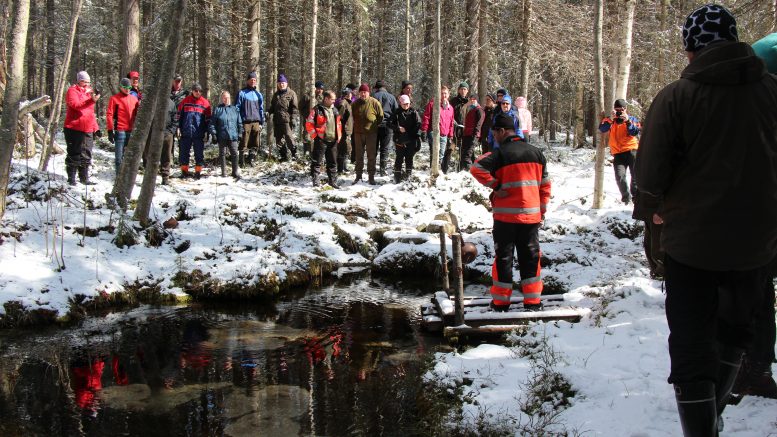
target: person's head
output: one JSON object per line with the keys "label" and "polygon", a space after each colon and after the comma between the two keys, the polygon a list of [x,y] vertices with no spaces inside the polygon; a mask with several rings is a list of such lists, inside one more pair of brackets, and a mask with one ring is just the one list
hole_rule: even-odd
{"label": "person's head", "polygon": [[231,94],[226,90],[222,90],[220,97],[220,102],[226,106],[232,105],[231,104]]}
{"label": "person's head", "polygon": [[79,86],[84,88],[89,86],[91,82],[89,74],[85,71],[81,71],[77,73],[77,75],[76,82]]}
{"label": "person's head", "polygon": [[468,83],[466,81],[462,81],[459,85],[457,91],[458,95],[461,97],[466,97],[468,93],[469,89]]}
{"label": "person's head", "polygon": [[323,82],[321,81],[316,81],[315,84],[315,95],[320,95],[324,92],[325,86]]}
{"label": "person's head", "polygon": [[487,94],[485,98],[485,106],[488,108],[492,108],[496,106],[496,96],[492,94]]}
{"label": "person's head", "polygon": [[362,83],[358,90],[358,94],[360,99],[365,100],[369,97],[370,93],[370,91],[369,87],[366,83]]}
{"label": "person's head", "polygon": [[[499,143],[502,143],[507,138],[516,134],[514,124],[513,118],[505,113],[499,113],[495,118],[492,127],[493,138]],[[510,104],[508,99],[507,104]]]}
{"label": "person's head", "polygon": [[509,95],[505,94],[499,102],[499,106],[502,111],[503,112],[507,112],[512,109],[511,108],[511,98]]}
{"label": "person's head", "polygon": [[172,88],[176,90],[180,90],[182,85],[182,77],[180,74],[176,74],[173,79],[172,84]]}
{"label": "person's head", "polygon": [[450,96],[450,90],[448,87],[448,86],[443,85],[441,88],[441,99],[445,102],[447,102]]}
{"label": "person's head", "polygon": [[405,94],[401,94],[399,98],[399,102],[400,106],[403,110],[406,110],[410,108],[410,104],[411,104],[409,96]]}
{"label": "person's head", "polygon": [[375,90],[379,90],[385,88],[385,83],[382,81],[384,80],[377,80],[374,86],[374,87]]}
{"label": "person's head", "polygon": [[473,106],[477,106],[478,104],[478,96],[475,94],[471,94],[469,97],[469,104]]}
{"label": "person's head", "polygon": [[405,95],[412,96],[413,89],[413,85],[412,82],[408,81],[402,81],[401,87],[401,94]]}
{"label": "person's head", "polygon": [[697,52],[710,45],[725,41],[738,42],[738,36],[735,18],[725,7],[713,4],[707,4],[696,9],[687,16],[682,32],[683,44],[689,61],[695,57]]}
{"label": "person's head", "polygon": [[773,33],[753,43],[752,47],[757,56],[761,58],[765,63],[768,71],[773,74],[777,74],[777,33]]}
{"label": "person's head", "polygon": [[280,90],[286,90],[288,87],[288,81],[285,75],[283,74],[279,74],[277,80],[277,89]]}
{"label": "person's head", "polygon": [[322,91],[323,97],[323,98],[322,102],[325,107],[332,107],[334,103],[335,99],[335,94],[334,92],[330,90],[325,90],[327,91]]}
{"label": "person's head", "polygon": [[350,99],[353,94],[353,90],[347,86],[341,90],[341,97],[345,99]]}
{"label": "person's head", "polygon": [[613,105],[613,109],[616,111],[625,111],[627,107],[627,102],[623,99],[616,99]]}
{"label": "person's head", "polygon": [[514,103],[516,108],[523,109],[527,108],[527,101],[526,97],[522,96],[518,96],[517,98],[516,96]]}
{"label": "person's head", "polygon": [[248,87],[255,88],[258,82],[257,75],[255,71],[252,71],[247,74],[246,80],[246,84]]}
{"label": "person's head", "polygon": [[501,88],[497,90],[496,95],[497,98],[496,103],[500,103],[504,96],[508,94],[506,89],[502,88]]}
{"label": "person's head", "polygon": [[132,87],[131,85],[131,81],[127,78],[122,78],[120,81],[119,88],[120,92],[125,95],[129,94],[130,91]]}
{"label": "person's head", "polygon": [[130,80],[133,88],[137,88],[139,83],[139,73],[136,71],[131,71],[127,76]]}
{"label": "person's head", "polygon": [[190,89],[191,93],[192,96],[196,98],[200,97],[202,92],[202,88],[200,84],[195,82],[191,87]]}

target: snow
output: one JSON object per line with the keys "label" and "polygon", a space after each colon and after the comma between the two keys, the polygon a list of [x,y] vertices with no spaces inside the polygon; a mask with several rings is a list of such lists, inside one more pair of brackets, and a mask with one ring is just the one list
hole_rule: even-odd
{"label": "snow", "polygon": [[[349,185],[352,176],[339,178],[341,189],[311,187],[307,164],[262,164],[237,182],[214,175],[198,181],[174,180],[171,186],[157,186],[151,216],[160,223],[184,207],[191,220],[181,220],[159,248],[149,247],[141,233],[140,244],[121,249],[112,244],[114,233],[104,230],[95,237],[82,238],[74,229],[85,225],[93,229],[118,224],[118,217],[106,208],[104,196],[113,186],[113,153],[95,147],[94,187],[68,187],[63,176],[64,156],[54,156],[50,164],[51,180],[19,161],[13,163],[9,209],[0,225],[0,303],[19,301],[29,309],[43,308],[64,316],[77,293],[89,297],[122,290],[125,283],[156,279],[166,292],[181,293],[170,280],[179,271],[200,270],[220,280],[250,284],[270,275],[283,279],[288,271],[307,268],[308,259],[319,257],[338,262],[340,275],[371,263],[392,266],[408,255],[435,258],[439,250],[439,236],[418,230],[433,221],[436,214],[449,211],[457,215],[465,240],[477,244],[479,255],[468,267],[490,274],[493,252],[490,230],[492,219],[482,202],[490,193],[465,172],[440,176],[433,187],[428,182],[428,150],[424,147],[416,160],[417,169],[410,181],[396,185],[387,177],[378,177],[379,186]],[[538,338],[558,354],[554,367],[570,384],[576,393],[548,431],[575,430],[586,435],[615,436],[660,436],[681,434],[672,389],[666,382],[669,365],[662,284],[649,278],[638,231],[635,239],[615,237],[613,229],[635,231],[630,206],[621,204],[610,165],[605,170],[605,205],[601,210],[591,210],[593,187],[593,150],[572,150],[557,144],[545,148],[554,194],[540,235],[543,254],[551,263],[542,269],[546,286],[564,294],[564,305],[577,305],[585,311],[581,323],[534,323],[518,344]],[[436,354],[437,364],[427,378],[464,390],[464,418],[474,423],[485,411],[488,420],[510,417],[523,424],[529,419],[519,409],[519,400],[527,395],[528,382],[539,368],[530,348],[483,344],[465,351]],[[725,436],[777,436],[777,401],[746,397],[740,405],[725,409]],[[348,254],[335,236],[335,225],[364,250]],[[380,228],[389,244],[380,252],[368,233]],[[487,287],[475,285],[466,288],[465,294],[487,296]],[[191,248],[179,254],[174,249],[188,239]],[[64,226],[64,241],[53,236]],[[43,201],[49,189],[60,194]],[[57,256],[64,260],[64,269],[57,262]]]}

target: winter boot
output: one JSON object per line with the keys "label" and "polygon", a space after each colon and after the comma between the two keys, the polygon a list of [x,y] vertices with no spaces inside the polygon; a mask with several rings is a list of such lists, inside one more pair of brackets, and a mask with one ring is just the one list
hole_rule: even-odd
{"label": "winter boot", "polygon": [[380,163],[380,176],[386,176],[387,162],[386,160],[381,160]]}
{"label": "winter boot", "polygon": [[238,166],[238,158],[239,157],[232,153],[231,158],[231,166],[232,170],[231,174],[232,176],[235,180],[239,180],[240,179]]}
{"label": "winter boot", "polygon": [[361,174],[357,174],[353,183],[354,185],[358,183],[362,180],[362,176]]}
{"label": "winter boot", "polygon": [[345,157],[338,157],[337,160],[337,173],[341,175],[345,172]]}
{"label": "winter boot", "polygon": [[245,166],[245,156],[243,151],[240,151],[239,153],[238,164],[240,168],[244,168]]}
{"label": "winter boot", "polygon": [[221,154],[220,159],[221,177],[226,177],[226,154]]}
{"label": "winter boot", "polygon": [[717,436],[717,423],[718,415],[716,410],[715,383],[708,381],[703,382],[687,383],[674,385],[678,411],[683,432],[684,437],[712,437]]}
{"label": "winter boot", "polygon": [[408,169],[403,176],[404,181],[405,180],[409,180],[412,175],[412,169]]}
{"label": "winter boot", "polygon": [[169,177],[167,175],[163,175],[162,178],[161,184],[164,185],[169,185]]}
{"label": "winter boot", "polygon": [[765,362],[753,362],[747,375],[747,386],[748,384],[747,394],[757,396],[773,399],[777,399],[777,384],[774,379],[771,370],[771,363]]}
{"label": "winter boot", "polygon": [[543,306],[542,302],[531,304],[533,303],[525,303],[524,301],[523,307],[524,311],[531,312],[533,312],[542,311],[544,307]]}
{"label": "winter boot", "polygon": [[256,158],[256,157],[255,153],[251,151],[252,152],[249,152],[246,162],[246,164],[248,167],[252,167]]}
{"label": "winter boot", "polygon": [[510,304],[504,304],[500,305],[496,304],[492,301],[489,303],[489,307],[492,311],[497,312],[508,312],[510,307]]}
{"label": "winter boot", "polygon": [[78,169],[79,181],[84,185],[95,185],[95,182],[90,181],[89,178],[89,168],[87,167],[81,167]]}
{"label": "winter boot", "polygon": [[194,178],[198,181],[201,177],[202,166],[196,165],[195,166],[195,173]]}
{"label": "winter boot", "polygon": [[313,173],[311,174],[312,180],[312,184],[314,187],[318,187],[320,184],[319,180],[319,176],[317,173]]}
{"label": "winter boot", "polygon": [[378,183],[376,183],[374,174],[370,174],[368,179],[368,183],[371,185],[375,185]]}
{"label": "winter boot", "polygon": [[338,184],[337,183],[337,178],[336,174],[332,174],[328,175],[328,185],[335,189],[339,189],[340,188]]}
{"label": "winter boot", "polygon": [[719,347],[719,363],[717,380],[715,386],[716,387],[717,411],[718,416],[721,415],[727,403],[738,374],[742,361],[744,350],[739,348],[721,344]]}
{"label": "winter boot", "polygon": [[401,170],[394,170],[394,180],[395,184],[399,184],[400,183],[402,178],[402,174]]}
{"label": "winter boot", "polygon": [[74,167],[69,167],[69,165],[66,169],[67,175],[67,180],[69,185],[74,186],[76,185],[76,177],[77,169]]}
{"label": "winter boot", "polygon": [[180,166],[181,172],[181,176],[179,176],[183,179],[185,179],[189,177],[189,166],[187,165],[182,165]]}

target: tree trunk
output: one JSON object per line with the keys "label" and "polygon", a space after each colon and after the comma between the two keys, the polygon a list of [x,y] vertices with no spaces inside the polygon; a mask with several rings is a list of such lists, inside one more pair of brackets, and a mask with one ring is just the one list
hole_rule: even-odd
{"label": "tree trunk", "polygon": [[433,141],[430,145],[431,151],[430,175],[434,179],[439,175],[440,133],[440,116],[441,88],[442,84],[441,75],[441,63],[442,65],[441,54],[442,50],[441,45],[441,2],[437,1],[436,5],[434,45],[434,85],[435,89],[432,106],[432,114],[431,121],[432,125]]}
{"label": "tree trunk", "polygon": [[480,0],[466,0],[467,29],[467,42],[465,62],[466,73],[466,77],[469,81],[469,85],[471,90],[479,89],[478,84],[479,77],[478,72],[479,66],[478,61],[479,55],[478,44],[480,39],[479,35],[480,31],[479,9]]}
{"label": "tree trunk", "polygon": [[[50,96],[55,96],[55,81],[56,61],[55,38],[55,32],[50,31],[46,33],[46,93]],[[46,14],[47,22],[52,23],[56,16],[55,0],[46,0]],[[50,116],[52,109],[50,106],[46,111],[46,116]]]}
{"label": "tree trunk", "polygon": [[[256,0],[251,9],[251,15],[249,23],[250,27],[250,39],[251,61],[250,71],[256,71],[258,76],[260,69],[260,47],[261,25],[261,0]],[[257,76],[257,83],[261,83],[260,78]]]}
{"label": "tree trunk", "polygon": [[410,62],[411,40],[410,34],[411,20],[411,4],[410,0],[406,0],[405,7],[405,80],[410,81]]}
{"label": "tree trunk", "polygon": [[523,21],[522,38],[521,53],[520,57],[521,61],[520,76],[519,92],[521,96],[528,96],[529,78],[530,73],[529,69],[531,46],[532,2],[532,0],[523,0]]}
{"label": "tree trunk", "polygon": [[488,0],[480,0],[479,5],[479,14],[478,53],[478,93],[482,102],[485,102],[485,96],[488,92],[488,65],[489,59],[487,47],[489,46],[488,35],[488,13],[487,15]]}
{"label": "tree trunk", "polygon": [[584,122],[585,100],[584,96],[585,94],[583,83],[580,79],[576,84],[576,90],[573,111],[574,109],[574,140],[573,147],[577,148],[585,146],[585,127]]}
{"label": "tree trunk", "polygon": [[139,71],[140,63],[139,49],[140,45],[140,0],[122,0],[122,15],[124,18],[124,22],[121,46],[121,69],[120,74],[122,78],[131,71]]}
{"label": "tree trunk", "polygon": [[24,63],[30,12],[30,0],[15,0],[12,30],[12,38],[10,50],[10,60],[6,74],[6,86],[2,116],[0,120],[0,219],[4,216],[6,207],[7,191],[10,175],[10,168],[16,139],[18,115],[18,103],[21,98],[24,87]]}
{"label": "tree trunk", "polygon": [[[665,38],[661,37],[659,41],[657,69],[657,75],[656,79],[660,87],[665,84],[666,66],[666,43]],[[667,18],[670,0],[660,0],[659,29],[662,30],[666,29]]]}
{"label": "tree trunk", "polygon": [[615,99],[623,98],[624,99],[628,98],[628,86],[629,82],[631,61],[633,28],[636,0],[626,0],[626,14],[622,36],[619,40],[618,44],[620,48],[615,94]]}
{"label": "tree trunk", "polygon": [[[175,73],[177,62],[176,54],[180,52],[185,13],[187,6],[187,0],[177,0],[171,7],[170,15],[172,22],[168,28],[165,40],[167,47],[156,73],[158,75],[153,78],[154,86],[151,104],[154,123],[148,156],[151,157],[145,170],[140,194],[134,216],[144,226],[148,225],[150,211],[156,183],[156,179],[160,163],[160,158],[165,125],[167,117],[167,85]],[[134,170],[136,169],[140,156],[135,158]],[[131,191],[127,191],[128,199]]]}
{"label": "tree trunk", "polygon": [[47,126],[38,171],[45,171],[48,165],[52,149],[50,145],[54,140],[54,135],[57,130],[57,123],[61,112],[62,100],[64,96],[66,81],[66,76],[69,70],[73,50],[76,38],[76,34],[83,0],[74,0],[71,21],[69,40],[65,53],[65,57],[60,70],[60,76],[53,96],[54,102]]}
{"label": "tree trunk", "polygon": [[209,100],[211,99],[209,92],[209,84],[211,60],[208,37],[210,33],[210,27],[209,23],[212,16],[212,7],[210,2],[206,0],[200,0],[198,23],[200,27],[197,36],[198,62],[198,70],[199,82],[202,87],[202,96]]}
{"label": "tree trunk", "polygon": [[[594,41],[594,72],[595,78],[596,114],[603,114],[604,110],[603,69],[602,38],[604,0],[595,0]],[[595,131],[593,137],[596,150],[594,191],[593,208],[598,209],[602,208],[604,199],[603,185],[604,175],[605,146],[603,141],[597,142],[598,131]]]}
{"label": "tree trunk", "polygon": [[557,125],[556,121],[557,117],[556,110],[556,87],[557,87],[555,75],[551,70],[548,75],[548,89],[547,102],[548,114],[547,119],[550,141],[556,141],[557,137]]}
{"label": "tree trunk", "polygon": [[[306,90],[310,102],[311,110],[316,100],[315,97],[315,88],[314,84],[316,79],[316,46],[317,38],[318,16],[318,0],[310,0],[310,21],[309,37],[310,41],[309,51],[310,49],[307,68],[309,77],[307,79]],[[300,114],[300,124],[303,134],[305,133],[304,120],[307,118],[308,114]]]}

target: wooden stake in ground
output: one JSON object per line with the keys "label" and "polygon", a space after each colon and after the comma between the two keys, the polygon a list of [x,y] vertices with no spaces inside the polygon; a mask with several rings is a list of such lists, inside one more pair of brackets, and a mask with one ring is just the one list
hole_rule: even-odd
{"label": "wooden stake in ground", "polygon": [[447,263],[446,240],[446,235],[444,229],[440,231],[440,257],[441,267],[442,285],[443,289],[447,291],[450,287],[448,273]]}
{"label": "wooden stake in ground", "polygon": [[456,297],[455,310],[455,321],[457,327],[465,324],[464,313],[464,289],[462,257],[461,249],[462,243],[460,234],[456,233],[451,236],[455,283],[455,293]]}
{"label": "wooden stake in ground", "polygon": [[21,98],[24,86],[24,63],[29,23],[30,0],[20,0],[15,2],[15,9],[11,35],[13,35],[11,50],[10,63],[7,73],[7,80],[4,100],[5,104],[0,122],[0,219],[4,216],[6,205],[7,188],[9,183],[11,162],[16,141],[18,114],[18,103]]}

